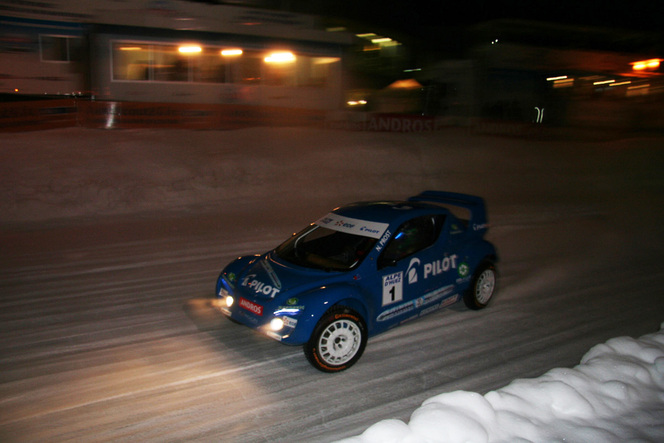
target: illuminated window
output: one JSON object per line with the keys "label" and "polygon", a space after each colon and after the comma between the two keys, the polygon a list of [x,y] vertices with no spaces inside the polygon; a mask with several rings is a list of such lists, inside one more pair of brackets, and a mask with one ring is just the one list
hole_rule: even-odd
{"label": "illuminated window", "polygon": [[146,45],[131,43],[113,43],[112,66],[113,80],[123,80],[146,81],[150,79],[151,73],[151,53],[150,46]]}
{"label": "illuminated window", "polygon": [[190,57],[193,71],[193,81],[205,83],[221,83],[230,82],[231,74],[230,70],[232,66],[228,61],[228,57],[223,57],[218,48],[213,48],[207,47],[202,49],[201,53],[195,56]]}
{"label": "illuminated window", "polygon": [[296,55],[289,51],[269,52],[243,49],[235,47],[205,46],[194,43],[181,44],[116,41],[111,44],[112,56],[112,77],[114,81],[141,81],[164,82],[258,84],[281,86],[325,87],[335,71],[333,67],[341,61],[338,57],[316,57]]}
{"label": "illuminated window", "polygon": [[152,50],[154,77],[154,81],[181,82],[186,82],[190,81],[193,71],[192,64],[197,54],[183,53],[179,51],[180,46],[176,45],[161,45],[152,45]]}
{"label": "illuminated window", "polygon": [[296,86],[296,64],[297,58],[291,51],[275,51],[265,55],[264,59],[265,67],[265,83],[272,86]]}

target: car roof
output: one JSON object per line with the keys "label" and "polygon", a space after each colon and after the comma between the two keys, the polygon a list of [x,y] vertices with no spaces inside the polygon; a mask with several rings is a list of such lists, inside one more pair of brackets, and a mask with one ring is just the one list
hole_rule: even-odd
{"label": "car roof", "polygon": [[430,214],[450,214],[446,208],[440,206],[417,202],[395,201],[373,201],[371,202],[359,202],[350,204],[336,208],[332,212],[344,216],[376,222],[387,223],[399,222],[419,216]]}

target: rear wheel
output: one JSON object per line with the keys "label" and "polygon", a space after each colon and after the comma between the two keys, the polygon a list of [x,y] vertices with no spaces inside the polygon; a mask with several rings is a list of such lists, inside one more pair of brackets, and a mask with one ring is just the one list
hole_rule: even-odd
{"label": "rear wheel", "polygon": [[365,347],[367,339],[366,326],[363,320],[355,311],[345,307],[333,307],[319,321],[308,343],[304,344],[304,352],[309,362],[317,369],[324,372],[337,372],[347,369],[360,359]]}
{"label": "rear wheel", "polygon": [[470,286],[464,295],[464,301],[467,307],[474,310],[478,310],[486,307],[495,292],[496,284],[496,274],[495,265],[488,263],[480,265],[474,275]]}

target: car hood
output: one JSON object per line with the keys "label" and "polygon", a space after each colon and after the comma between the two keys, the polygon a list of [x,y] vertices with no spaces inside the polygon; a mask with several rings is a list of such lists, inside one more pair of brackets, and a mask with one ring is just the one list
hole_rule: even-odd
{"label": "car hood", "polygon": [[274,251],[261,256],[250,264],[237,276],[236,291],[243,295],[258,299],[272,299],[296,292],[301,292],[344,279],[344,274],[339,272],[330,272],[296,266],[282,260],[275,256]]}

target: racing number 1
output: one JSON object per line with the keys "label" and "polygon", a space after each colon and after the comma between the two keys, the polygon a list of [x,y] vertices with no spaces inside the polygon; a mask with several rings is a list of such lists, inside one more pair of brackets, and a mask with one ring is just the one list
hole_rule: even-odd
{"label": "racing number 1", "polygon": [[389,275],[383,276],[383,288],[382,305],[385,306],[397,302],[401,301],[403,298],[403,273],[401,272],[391,274]]}

